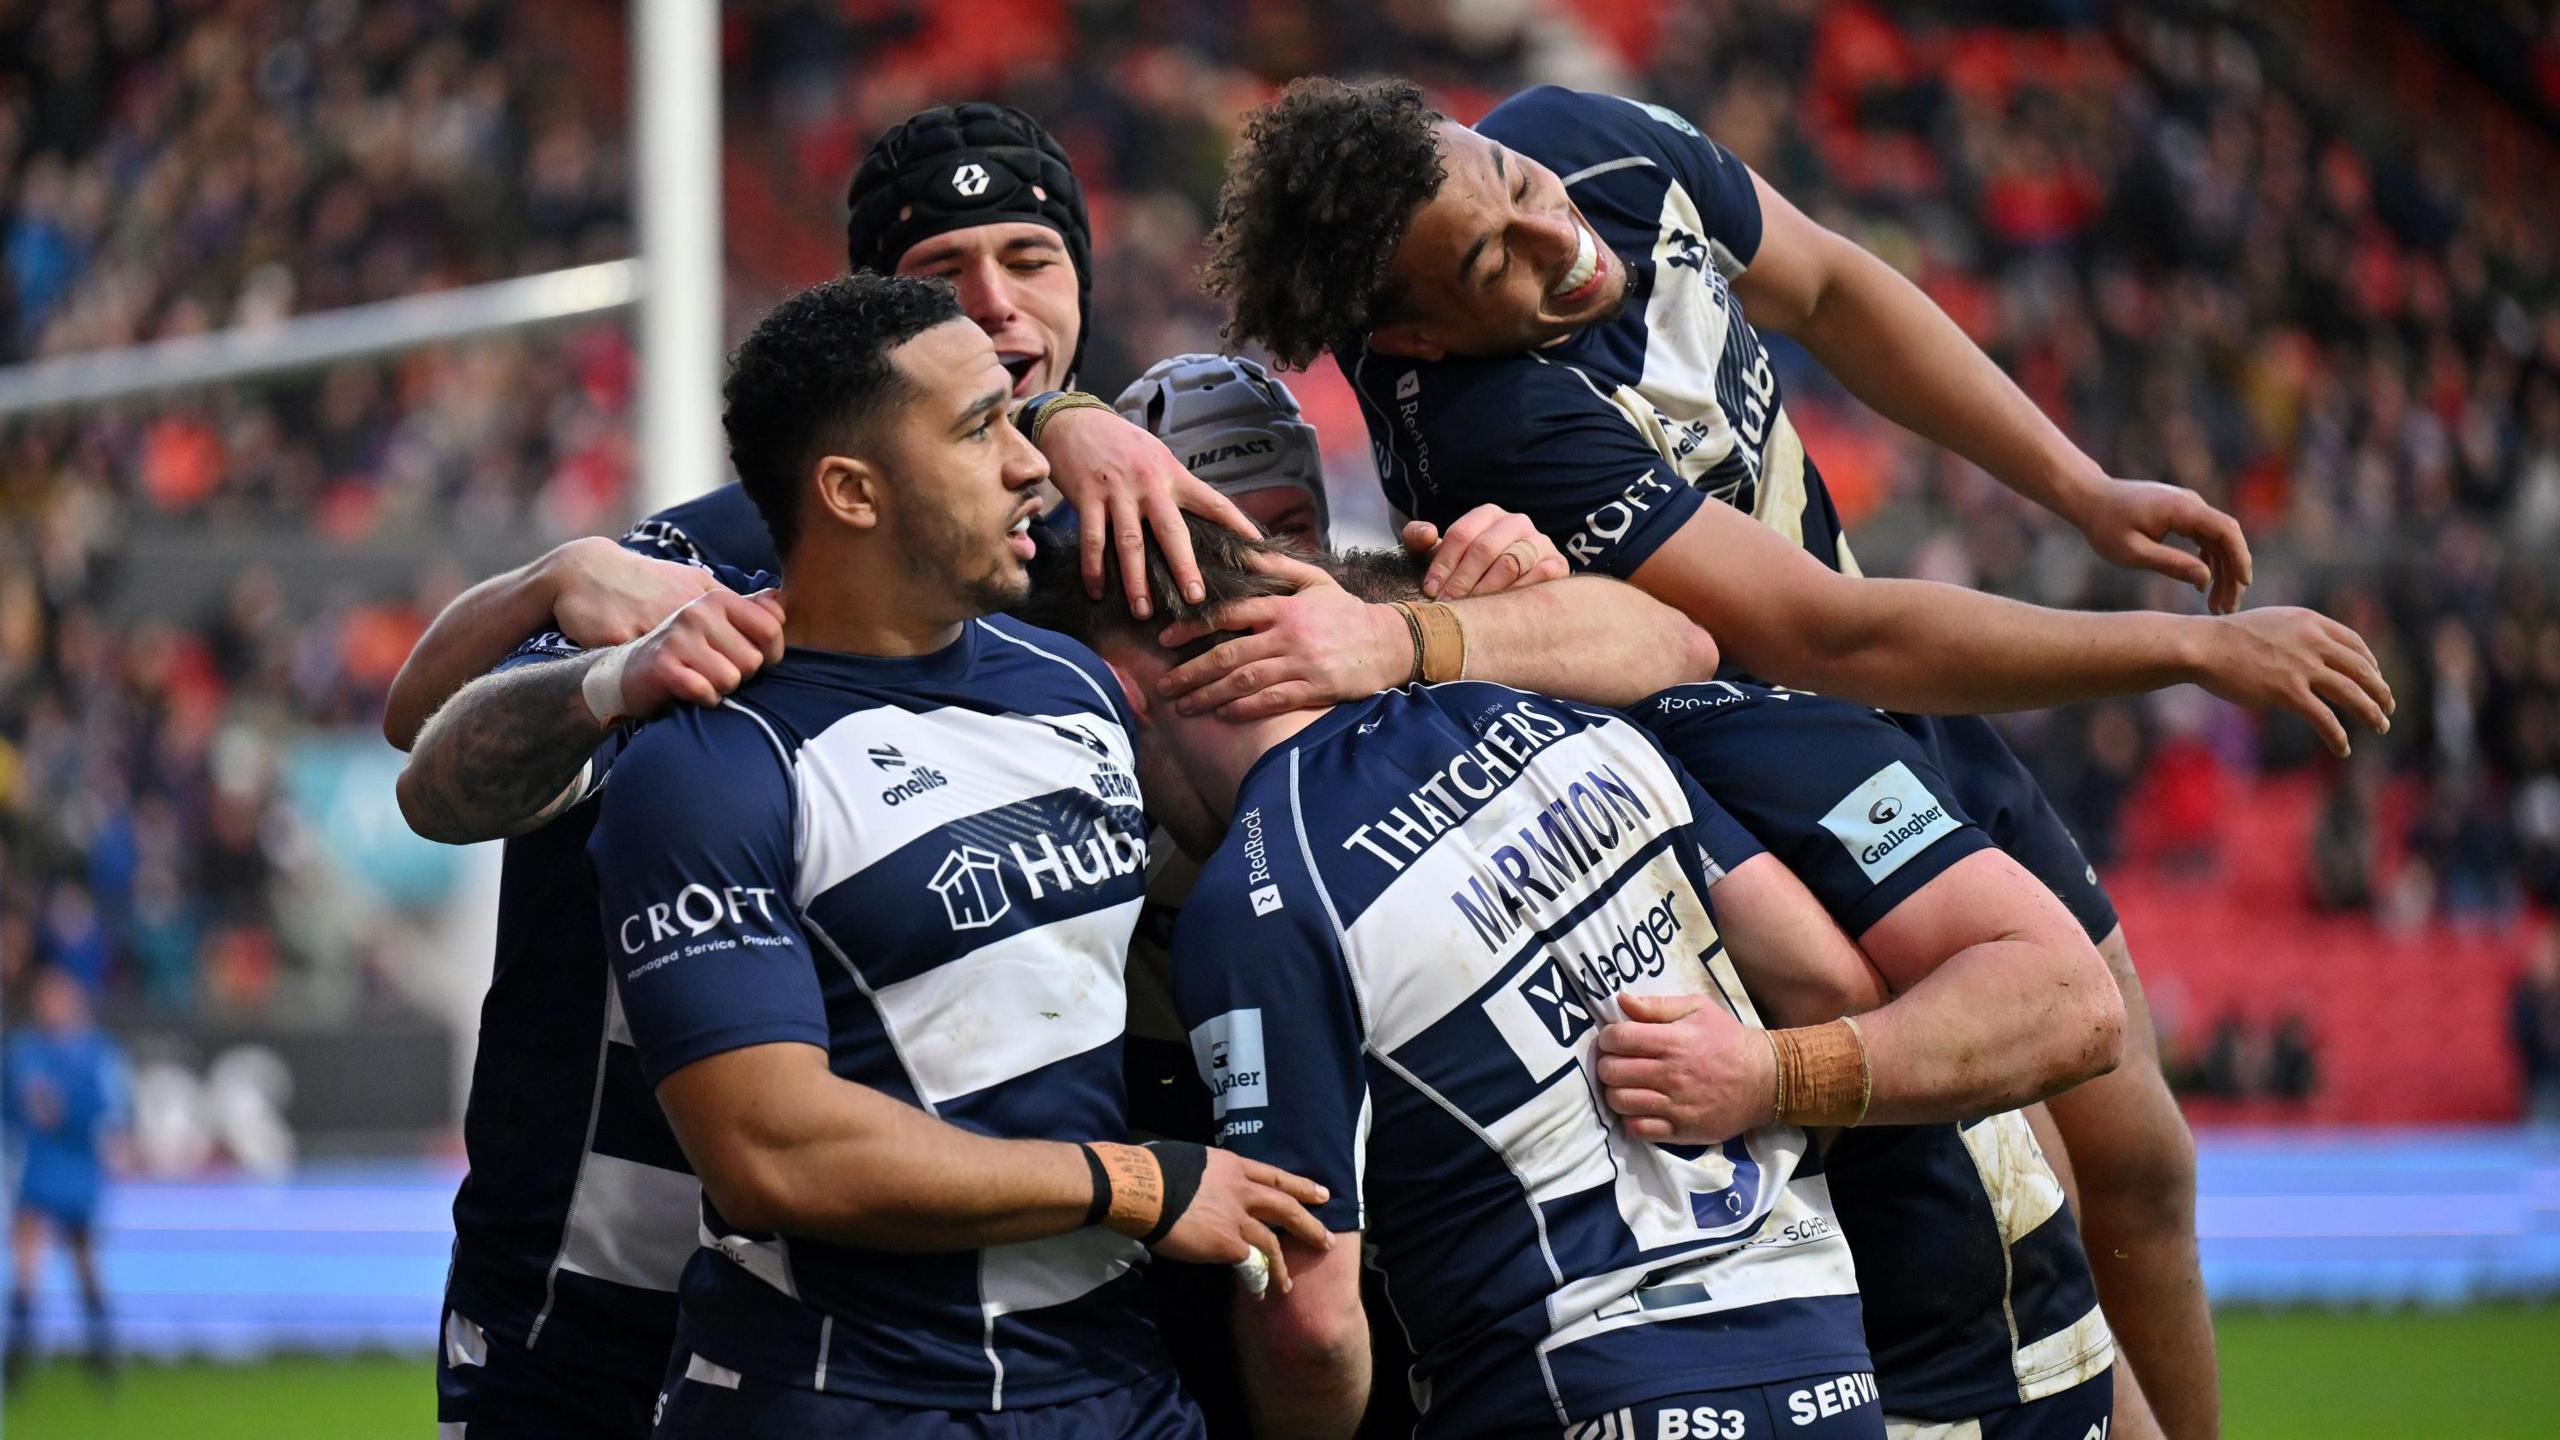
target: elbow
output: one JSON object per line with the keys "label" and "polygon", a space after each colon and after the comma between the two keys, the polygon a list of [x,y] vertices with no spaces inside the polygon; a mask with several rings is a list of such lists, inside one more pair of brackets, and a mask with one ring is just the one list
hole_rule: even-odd
{"label": "elbow", "polygon": [[774,1233],[807,1233],[808,1219],[780,1168],[756,1156],[742,1156],[699,1168],[704,1194],[728,1226],[735,1230]]}
{"label": "elbow", "polygon": [[454,824],[448,808],[434,802],[431,783],[421,772],[421,768],[414,757],[397,778],[395,789],[400,812],[411,830],[421,838],[439,843],[455,845],[469,843],[472,837],[462,834]]}
{"label": "elbow", "polygon": [[1677,617],[1678,632],[1669,651],[1677,660],[1681,681],[1686,682],[1711,680],[1721,667],[1720,647],[1706,629],[1683,617]]}
{"label": "elbow", "polygon": [[2082,943],[2077,947],[2087,951],[2086,964],[2076,966],[2063,1003],[2057,1008],[2053,1024],[2054,1047],[2043,1093],[2049,1097],[2112,1072],[2122,1061],[2126,1016],[2122,995],[2093,949]]}

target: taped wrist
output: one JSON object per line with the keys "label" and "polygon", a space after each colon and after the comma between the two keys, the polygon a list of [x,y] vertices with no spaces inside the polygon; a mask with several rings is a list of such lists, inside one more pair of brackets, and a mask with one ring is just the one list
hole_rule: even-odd
{"label": "taped wrist", "polygon": [[1207,1147],[1186,1142],[1158,1141],[1142,1145],[1092,1143],[1083,1145],[1096,1192],[1087,1214],[1087,1224],[1099,1223],[1152,1247],[1168,1236],[1198,1195],[1207,1164]]}
{"label": "taped wrist", "polygon": [[1456,612],[1444,603],[1429,601],[1393,603],[1406,620],[1417,650],[1414,678],[1428,684],[1459,680],[1466,676],[1467,644],[1463,626]]}
{"label": "taped wrist", "polygon": [[610,725],[629,712],[623,689],[623,675],[630,653],[628,646],[617,646],[604,651],[587,669],[581,679],[581,692],[584,703],[598,723]]}
{"label": "taped wrist", "polygon": [[1862,1034],[1853,1020],[1846,1017],[1821,1025],[1768,1032],[1776,1063],[1777,1122],[1808,1127],[1854,1126],[1864,1119],[1873,1095],[1871,1065]]}

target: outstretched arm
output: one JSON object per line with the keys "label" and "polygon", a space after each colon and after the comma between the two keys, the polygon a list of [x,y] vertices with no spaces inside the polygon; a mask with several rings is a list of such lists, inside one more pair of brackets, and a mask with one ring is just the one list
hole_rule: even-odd
{"label": "outstretched arm", "polygon": [[2052,610],[1933,581],[1851,577],[1829,570],[1801,548],[1727,505],[1701,503],[1633,573],[1632,582],[1713,631],[1726,659],[1767,680],[1905,713],[1980,714],[2046,707],[2194,683],[2249,709],[2290,709],[2310,722],[2334,753],[2345,755],[2350,745],[2341,715],[2385,732],[2393,698],[2365,644],[2350,628],[2306,610],[2274,607],[2227,617]]}
{"label": "outstretched arm", "polygon": [[[2205,591],[2215,614],[2232,613],[2252,577],[2252,559],[2239,524],[2188,489],[2111,477],[2067,438],[1993,361],[1916,285],[1874,255],[1805,216],[1757,175],[1752,176],[1763,223],[1759,251],[1732,286],[1752,322],[1795,338],[1858,398],[1879,413],[1973,463],[2082,531],[2099,555],[2117,565],[2154,570]],[[2175,538],[2196,542],[2200,555],[2166,543]]]}
{"label": "outstretched arm", "polygon": [[[1256,557],[1256,565],[1289,574],[1302,585],[1296,594],[1236,602],[1215,612],[1216,628],[1248,632],[1169,672],[1163,685],[1186,714],[1215,709],[1240,720],[1367,696],[1405,683],[1416,674],[1415,648],[1406,621],[1384,601],[1423,598],[1413,568],[1402,556],[1362,554],[1346,558],[1345,585],[1317,566],[1283,557]],[[1627,705],[1673,685],[1710,678],[1719,662],[1714,641],[1689,619],[1634,587],[1601,576],[1578,576],[1450,601],[1466,636],[1466,676],[1596,704]],[[1186,644],[1209,626],[1169,626],[1162,639],[1169,645]]]}
{"label": "outstretched arm", "polygon": [[385,738],[397,749],[408,751],[431,716],[469,682],[495,668],[531,636],[556,627],[576,644],[591,649],[621,644],[642,636],[681,605],[718,584],[707,570],[639,555],[604,537],[589,537],[567,542],[534,561],[477,583],[446,606],[416,643],[389,689],[383,723]]}

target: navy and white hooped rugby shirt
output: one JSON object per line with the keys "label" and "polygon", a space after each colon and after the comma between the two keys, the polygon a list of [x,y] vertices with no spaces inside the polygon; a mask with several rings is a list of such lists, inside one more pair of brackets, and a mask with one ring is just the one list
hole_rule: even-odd
{"label": "navy and white hooped rugby shirt", "polygon": [[[2024,1115],[2014,1110],[1958,1125],[1862,1126],[1843,1132],[1824,1159],[1834,1201],[1855,1257],[1883,1409],[1891,1417],[1957,1422],[2068,1390],[2108,1370],[2115,1353],[2073,1215]],[[1958,803],[1946,776],[1916,739],[1881,713],[1839,699],[1717,680],[1667,689],[1628,711],[1718,803],[1795,872],[1851,936],[1859,936],[1965,857],[1994,845]]]}
{"label": "navy and white hooped rugby shirt", "polygon": [[1447,525],[1482,501],[1528,514],[1577,568],[1627,578],[1707,499],[1728,503],[1800,544],[1826,565],[1856,574],[1831,498],[1787,415],[1771,358],[1729,287],[1759,250],[1763,219],[1748,168],[1675,112],[1653,104],[1547,86],[1512,96],[1473,128],[1555,171],[1599,239],[1628,267],[1623,310],[1549,347],[1514,356],[1412,360],[1349,345],[1335,357],[1361,400],[1384,492],[1399,514]]}
{"label": "navy and white hooped rugby shirt", "polygon": [[[794,1041],[825,1047],[832,1071],[990,1136],[1074,1141],[1123,1136],[1124,955],[1141,903],[1146,851],[1126,706],[1109,671],[1083,646],[1004,617],[988,617],[932,655],[884,660],[794,648],[714,710],[682,708],[640,730],[613,770],[594,839],[605,941],[640,1060],[652,1083],[704,1057],[745,1046]],[[773,1382],[915,1407],[994,1411],[1079,1400],[1163,1373],[1168,1361],[1136,1302],[1139,1244],[1098,1227],[1038,1242],[943,1254],[888,1254],[806,1237],[741,1232],[703,1200],[704,1244],[683,1276],[678,1343],[705,1362]]]}
{"label": "navy and white hooped rugby shirt", "polygon": [[1868,1370],[1851,1259],[1801,1129],[1774,1125],[1714,1147],[1668,1147],[1632,1140],[1603,1105],[1593,1075],[1597,1025],[1616,1017],[1620,992],[1717,995],[1746,1025],[1759,1023],[1716,932],[1709,887],[1760,848],[1623,717],[1482,682],[1408,688],[1335,709],[1261,759],[1242,784],[1234,823],[1176,922],[1175,990],[1227,1147],[1322,1181],[1333,1193],[1317,1214],[1335,1232],[1363,1231],[1417,1359],[1413,1380],[1424,1435],[1478,1435],[1536,1423],[1576,1424],[1650,1397]]}

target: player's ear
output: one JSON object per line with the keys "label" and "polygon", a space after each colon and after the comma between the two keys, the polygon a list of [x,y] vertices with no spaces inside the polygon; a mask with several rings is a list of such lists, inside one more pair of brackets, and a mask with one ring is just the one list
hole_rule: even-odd
{"label": "player's ear", "polygon": [[1379,353],[1402,358],[1425,361],[1435,361],[1446,355],[1445,347],[1433,340],[1429,332],[1421,323],[1413,321],[1395,321],[1372,330],[1368,338],[1369,349]]}
{"label": "player's ear", "polygon": [[840,455],[825,455],[816,462],[813,478],[817,505],[839,523],[855,529],[869,529],[879,525],[885,479],[876,463]]}
{"label": "player's ear", "polygon": [[1119,686],[1142,730],[1153,723],[1150,687],[1143,683],[1124,658],[1105,656],[1105,660]]}

